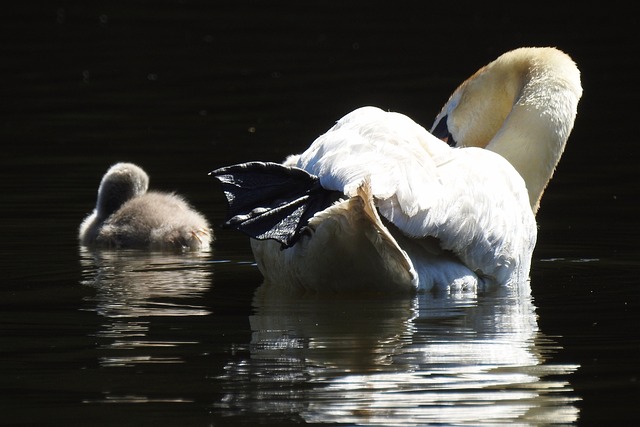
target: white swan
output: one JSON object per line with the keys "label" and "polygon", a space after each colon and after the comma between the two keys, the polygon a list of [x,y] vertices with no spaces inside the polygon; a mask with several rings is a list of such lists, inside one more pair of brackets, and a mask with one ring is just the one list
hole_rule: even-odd
{"label": "white swan", "polygon": [[537,234],[535,216],[542,193],[559,160],[571,130],[582,91],[579,72],[571,58],[555,48],[522,48],[507,52],[477,72],[455,91],[434,122],[433,131],[455,147],[449,146],[404,115],[366,106],[349,113],[301,154],[289,157],[283,165],[253,162],[219,169],[211,172],[221,183],[230,206],[227,224],[249,234],[254,255],[267,284],[289,288],[320,291],[385,290],[473,289],[495,285],[514,286],[527,280]]}
{"label": "white swan", "polygon": [[132,163],[117,163],[110,167],[102,179],[99,187],[96,208],[82,222],[79,229],[79,240],[81,245],[111,248],[133,248],[157,250],[199,250],[209,248],[212,240],[212,231],[206,219],[192,208],[184,199],[176,194],[148,191],[149,177],[143,169]]}

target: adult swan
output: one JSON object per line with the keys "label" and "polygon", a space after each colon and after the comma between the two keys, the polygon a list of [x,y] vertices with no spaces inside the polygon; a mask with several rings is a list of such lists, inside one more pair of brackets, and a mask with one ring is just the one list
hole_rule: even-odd
{"label": "adult swan", "polygon": [[367,106],[347,114],[300,155],[289,156],[283,164],[252,162],[218,169],[210,173],[220,181],[230,207],[226,224],[250,235],[253,252],[267,285],[318,291],[386,291],[429,290],[433,288],[472,290],[496,285],[514,286],[527,281],[537,234],[535,216],[543,192],[561,156],[575,120],[578,101],[582,93],[579,71],[570,57],[555,48],[521,48],[505,53],[484,67],[458,87],[435,120],[431,133],[404,115]]}

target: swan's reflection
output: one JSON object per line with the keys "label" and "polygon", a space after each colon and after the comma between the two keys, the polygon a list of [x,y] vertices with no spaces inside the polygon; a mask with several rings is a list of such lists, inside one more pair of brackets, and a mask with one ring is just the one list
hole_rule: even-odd
{"label": "swan's reflection", "polygon": [[256,313],[250,319],[253,334],[250,358],[229,363],[224,379],[230,389],[221,405],[232,414],[241,411],[299,417],[308,422],[401,425],[440,423],[463,425],[491,425],[505,422],[536,425],[543,422],[570,423],[577,420],[578,410],[566,377],[578,367],[571,365],[552,365],[546,358],[557,349],[551,339],[544,337],[538,330],[535,311],[527,285],[526,290],[494,292],[488,295],[420,295],[414,298],[334,298],[330,300],[309,297],[274,295],[264,288],[257,290],[254,300]]}
{"label": "swan's reflection", "polygon": [[144,363],[180,363],[182,358],[172,355],[149,355],[151,348],[168,348],[191,343],[187,340],[154,340],[149,337],[150,325],[154,319],[210,315],[209,310],[202,303],[202,297],[211,285],[211,272],[207,264],[210,254],[206,252],[182,254],[154,253],[132,250],[109,251],[81,248],[80,255],[83,276],[82,283],[96,289],[96,294],[89,299],[95,304],[95,311],[106,319],[96,336],[106,339],[105,349],[133,350],[127,354],[107,352],[101,360],[102,366],[123,366]]}

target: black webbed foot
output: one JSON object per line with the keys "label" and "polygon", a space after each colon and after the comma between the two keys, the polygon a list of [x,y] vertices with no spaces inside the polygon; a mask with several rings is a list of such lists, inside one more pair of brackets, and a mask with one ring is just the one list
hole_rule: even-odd
{"label": "black webbed foot", "polygon": [[309,219],[317,212],[325,209],[341,197],[342,193],[325,189],[321,186],[318,178],[301,169],[268,162],[249,162],[213,170],[210,174],[220,182],[229,206],[227,219],[223,226],[234,228],[258,240],[273,239],[281,243],[284,248],[293,246],[299,238]]}

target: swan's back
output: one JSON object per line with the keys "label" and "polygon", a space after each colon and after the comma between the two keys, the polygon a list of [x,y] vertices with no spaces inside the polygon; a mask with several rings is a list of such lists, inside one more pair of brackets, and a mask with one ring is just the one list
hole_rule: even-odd
{"label": "swan's back", "polygon": [[503,284],[522,276],[522,271],[528,272],[529,259],[513,261],[514,254],[530,253],[535,245],[536,235],[535,219],[529,207],[526,187],[521,177],[505,159],[492,152],[476,148],[453,149],[404,115],[384,111],[374,107],[363,107],[347,115],[326,133],[318,138],[296,161],[295,165],[319,177],[323,188],[339,191],[350,197],[355,195],[357,188],[365,181],[369,182],[376,208],[403,236],[416,239],[437,238],[443,250],[454,252],[471,269]]}

